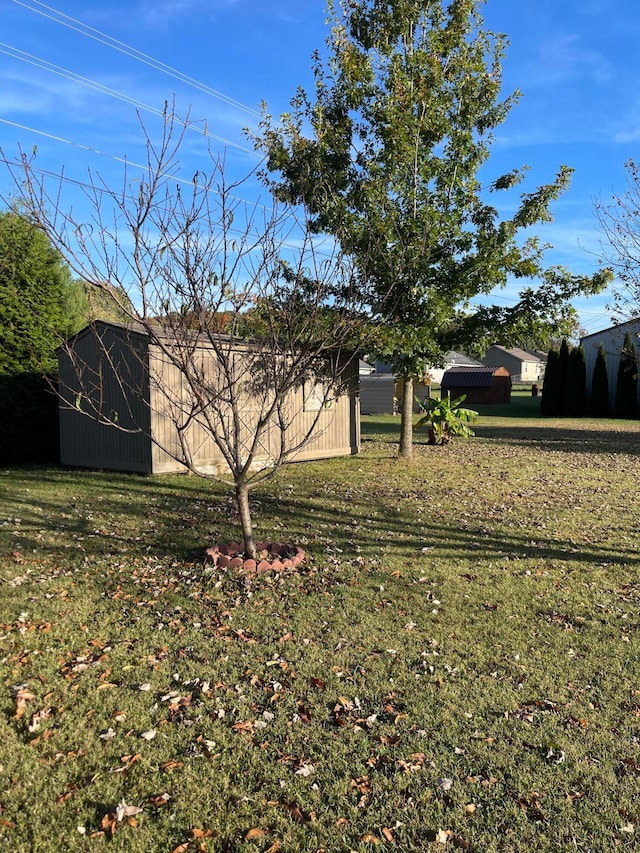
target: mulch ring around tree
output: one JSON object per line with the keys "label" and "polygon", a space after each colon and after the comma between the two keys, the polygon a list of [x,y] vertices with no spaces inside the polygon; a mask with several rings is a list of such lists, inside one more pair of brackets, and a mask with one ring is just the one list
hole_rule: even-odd
{"label": "mulch ring around tree", "polygon": [[274,571],[276,572],[288,569],[297,569],[306,558],[306,552],[297,546],[267,541],[256,543],[256,559],[245,558],[243,546],[238,542],[218,543],[207,549],[206,553],[213,563],[215,567],[223,569],[228,568],[244,571],[249,573]]}

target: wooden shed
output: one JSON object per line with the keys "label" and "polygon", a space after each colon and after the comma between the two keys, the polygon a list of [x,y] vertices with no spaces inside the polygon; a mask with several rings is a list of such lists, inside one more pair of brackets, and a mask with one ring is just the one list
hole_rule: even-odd
{"label": "wooden shed", "polygon": [[445,372],[441,385],[441,397],[448,396],[454,399],[465,394],[466,398],[464,404],[511,403],[511,380],[509,372],[505,367],[467,367],[461,366],[451,368]]}
{"label": "wooden shed", "polygon": [[[99,321],[78,332],[58,353],[60,400],[60,449],[62,465],[152,474],[183,471],[185,466],[180,462],[180,445],[175,416],[177,410],[188,414],[191,402],[183,377],[173,361],[167,357],[160,342],[152,340],[143,328]],[[345,363],[342,375],[342,390],[329,400],[318,395],[317,382],[303,381],[287,396],[288,418],[285,436],[289,447],[294,447],[312,426],[311,440],[289,457],[290,462],[354,454],[359,451],[360,431],[357,358],[352,358]],[[221,452],[201,422],[196,419],[187,427],[189,446],[199,469],[212,473],[225,473],[228,469]],[[278,429],[266,430],[256,464],[267,468],[279,452],[282,435]],[[220,369],[207,341],[198,339],[196,346],[202,371],[212,385]],[[241,428],[247,436],[255,434],[255,424],[260,412],[252,399],[249,382],[243,399]],[[238,373],[242,376],[249,344],[228,338],[228,347],[237,354]]]}

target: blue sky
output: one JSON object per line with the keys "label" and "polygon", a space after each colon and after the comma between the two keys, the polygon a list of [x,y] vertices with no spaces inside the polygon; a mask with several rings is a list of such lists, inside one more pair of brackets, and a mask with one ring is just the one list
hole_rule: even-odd
{"label": "blue sky", "polygon": [[[83,181],[90,167],[116,183],[121,173],[118,157],[140,158],[142,152],[135,103],[152,132],[157,119],[146,107],[156,111],[175,94],[179,110],[206,122],[209,132],[225,141],[229,174],[246,174],[257,162],[242,127],[255,125],[262,100],[275,117],[285,111],[297,85],[311,89],[311,52],[322,47],[327,34],[325,4],[322,0],[138,0],[131,2],[52,0],[53,5],[31,0],[0,0],[0,142],[5,156],[14,157],[20,144],[27,152],[37,145],[39,166]],[[489,170],[496,176],[516,166],[530,166],[525,191],[551,179],[560,163],[576,168],[570,191],[554,205],[554,221],[539,233],[555,247],[548,255],[549,262],[564,264],[578,274],[595,270],[601,239],[593,201],[625,191],[625,160],[640,155],[640,4],[633,0],[490,0],[482,7],[486,26],[509,36],[510,45],[503,66],[505,90],[520,89],[523,97],[496,135]],[[611,324],[606,296],[576,302],[583,326],[589,333]],[[193,133],[185,149],[183,174],[193,175],[203,151],[203,138]],[[510,287],[497,295],[498,304],[513,302],[515,292]],[[7,192],[9,181],[0,169],[0,190]]]}

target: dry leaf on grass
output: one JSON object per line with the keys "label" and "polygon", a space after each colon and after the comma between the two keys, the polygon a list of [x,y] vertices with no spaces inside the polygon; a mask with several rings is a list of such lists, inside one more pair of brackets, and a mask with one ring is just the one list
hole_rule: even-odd
{"label": "dry leaf on grass", "polygon": [[254,841],[258,840],[262,838],[268,834],[266,831],[259,828],[250,828],[245,835],[245,841]]}

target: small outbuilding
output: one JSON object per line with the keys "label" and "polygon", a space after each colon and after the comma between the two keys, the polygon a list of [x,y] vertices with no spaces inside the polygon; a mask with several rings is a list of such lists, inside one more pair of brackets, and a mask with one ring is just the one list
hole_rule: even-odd
{"label": "small outbuilding", "polygon": [[449,396],[453,399],[466,394],[465,404],[484,404],[488,403],[501,404],[511,402],[511,378],[508,370],[504,366],[490,367],[472,367],[461,366],[448,369],[444,374],[441,385],[441,397]]}
{"label": "small outbuilding", "polygon": [[[402,405],[404,390],[404,382],[393,374],[388,372],[381,373],[377,371],[367,375],[360,373],[360,405],[362,414],[397,414]],[[430,397],[431,387],[430,382],[414,380],[413,387],[413,393],[414,399],[413,410],[416,414],[422,410],[418,401],[424,401]]]}
{"label": "small outbuilding", "polygon": [[[62,465],[151,474],[183,471],[185,466],[179,462],[181,444],[175,412],[188,416],[193,407],[183,376],[166,353],[172,342],[163,343],[161,335],[154,333],[154,340],[140,327],[99,321],[84,328],[58,351],[60,400],[60,444]],[[330,399],[318,393],[318,382],[304,381],[287,397],[288,422],[285,435],[288,445],[297,449],[289,461],[299,461],[353,454],[359,452],[360,432],[357,358],[352,358],[343,369],[341,391]],[[221,451],[200,421],[191,418],[188,438],[190,450],[199,469],[213,473],[223,473],[228,470]],[[254,422],[261,414],[254,404],[244,365],[249,361],[250,344],[229,337],[226,344],[247,387],[241,400],[243,418],[235,420],[247,436],[247,444],[255,433]],[[194,339],[193,346],[205,381],[216,382],[220,372],[211,344],[202,338]],[[266,432],[258,464],[268,468],[281,450],[282,435],[274,429]],[[311,431],[310,440],[302,444],[300,439]],[[221,408],[220,417],[226,420],[227,416]]]}

